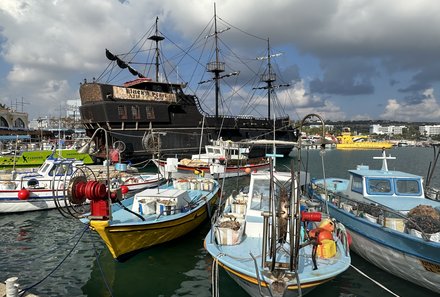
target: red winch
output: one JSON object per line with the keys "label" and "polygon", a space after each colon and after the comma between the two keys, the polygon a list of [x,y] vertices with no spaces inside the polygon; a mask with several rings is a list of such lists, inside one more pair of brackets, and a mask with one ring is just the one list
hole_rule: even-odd
{"label": "red winch", "polygon": [[[72,192],[72,200],[79,202],[89,199],[91,206],[91,216],[95,219],[99,218],[104,219],[109,219],[109,207],[108,194],[106,185],[97,181],[79,181],[73,185]],[[113,197],[114,195],[110,195]]]}

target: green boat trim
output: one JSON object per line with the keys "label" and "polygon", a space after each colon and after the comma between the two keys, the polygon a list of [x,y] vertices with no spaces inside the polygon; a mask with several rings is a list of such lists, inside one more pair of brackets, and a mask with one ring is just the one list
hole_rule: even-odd
{"label": "green boat trim", "polygon": [[[0,156],[0,167],[10,167],[14,166],[21,167],[32,167],[41,165],[53,152],[52,150],[38,150],[34,151],[28,151],[22,152],[18,155],[6,155]],[[61,149],[54,152],[54,157],[58,158],[73,159],[79,160],[84,162],[85,165],[94,164],[94,161],[90,155],[86,153],[79,153],[74,149]]]}

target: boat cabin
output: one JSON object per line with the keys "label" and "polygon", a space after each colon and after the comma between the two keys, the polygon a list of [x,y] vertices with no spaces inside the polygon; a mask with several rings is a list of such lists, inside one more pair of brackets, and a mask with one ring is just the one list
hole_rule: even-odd
{"label": "boat cabin", "polygon": [[218,160],[223,159],[234,161],[246,161],[248,158],[249,150],[249,146],[244,146],[234,142],[230,141],[225,141],[221,139],[219,140],[215,140],[209,145],[205,145],[205,154],[198,154],[192,155],[192,160],[199,160],[204,161],[210,164],[214,163]]}
{"label": "boat cabin", "polygon": [[83,162],[75,159],[53,159],[47,158],[38,170],[38,174],[44,177],[63,176],[65,175],[68,176],[72,175],[75,168],[77,166],[83,165]]}
{"label": "boat cabin", "polygon": [[[350,198],[364,202],[383,205],[391,209],[406,213],[413,208],[421,204],[434,206],[438,204],[424,197],[423,178],[420,176],[398,171],[378,170],[370,170],[368,166],[360,165],[354,170],[349,170],[350,177],[348,186],[346,189],[346,193]],[[338,186],[335,182],[335,190]]]}

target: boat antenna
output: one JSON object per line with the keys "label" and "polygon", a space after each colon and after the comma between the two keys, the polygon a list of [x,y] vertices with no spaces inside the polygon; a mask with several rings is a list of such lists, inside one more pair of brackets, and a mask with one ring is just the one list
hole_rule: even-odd
{"label": "boat antenna", "polygon": [[388,167],[387,162],[388,159],[393,160],[391,159],[396,159],[396,157],[391,157],[391,155],[387,157],[386,155],[385,148],[383,148],[382,151],[382,156],[380,157],[373,157],[373,159],[377,159],[382,160],[382,166],[381,170],[386,171],[388,171]]}
{"label": "boat antenna", "polygon": [[160,41],[164,40],[164,37],[159,35],[158,26],[158,22],[159,18],[157,16],[156,18],[156,25],[155,23],[156,28],[155,35],[150,36],[148,39],[155,41],[156,45],[155,52],[155,58],[156,76],[156,80],[158,83],[159,79],[159,68],[160,64],[159,62],[160,58],[159,43]]}

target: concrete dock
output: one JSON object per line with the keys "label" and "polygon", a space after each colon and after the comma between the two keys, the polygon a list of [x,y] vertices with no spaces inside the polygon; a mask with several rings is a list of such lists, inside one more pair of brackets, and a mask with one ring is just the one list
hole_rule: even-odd
{"label": "concrete dock", "polygon": [[[0,297],[5,297],[6,295],[6,286],[4,282],[0,282]],[[31,293],[27,293],[23,296],[30,297],[40,297]]]}

